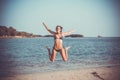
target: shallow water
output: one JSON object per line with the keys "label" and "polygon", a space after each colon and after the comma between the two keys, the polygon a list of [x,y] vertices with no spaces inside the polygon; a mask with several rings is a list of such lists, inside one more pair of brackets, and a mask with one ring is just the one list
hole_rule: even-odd
{"label": "shallow water", "polygon": [[54,39],[50,38],[33,38],[15,39],[0,39],[0,76],[11,76],[14,74],[21,74],[30,73],[43,72],[60,70],[69,69],[85,68],[90,67],[109,66],[116,65],[120,65],[119,60],[120,62],[120,38],[110,38],[106,37],[108,38],[64,38],[64,43],[63,43],[65,47],[67,46],[71,46],[71,48],[69,50],[69,58],[67,62],[62,61],[61,55],[59,53],[57,54],[55,62],[50,62],[48,57],[48,53],[45,47],[46,45],[50,47],[52,49]]}

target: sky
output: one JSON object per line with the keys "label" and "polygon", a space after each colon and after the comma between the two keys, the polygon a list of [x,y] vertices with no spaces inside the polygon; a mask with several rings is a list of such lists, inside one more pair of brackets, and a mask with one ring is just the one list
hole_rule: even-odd
{"label": "sky", "polygon": [[81,34],[87,37],[95,37],[99,35],[103,36],[104,37],[120,37],[120,31],[119,33],[120,27],[120,5],[119,7],[120,1],[118,0],[119,1],[115,0],[0,0],[0,25],[7,26],[7,27],[11,26],[18,30],[19,31],[23,31],[31,33],[40,35],[44,35],[49,34],[46,30],[42,24],[42,22],[45,22],[50,29],[54,31],[56,26],[57,25],[61,25],[63,28],[63,32],[64,32],[75,29],[74,30],[76,31],[72,34]]}

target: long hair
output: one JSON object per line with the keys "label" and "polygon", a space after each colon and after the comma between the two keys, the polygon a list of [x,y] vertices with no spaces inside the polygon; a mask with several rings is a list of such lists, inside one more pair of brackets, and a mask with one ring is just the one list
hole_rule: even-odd
{"label": "long hair", "polygon": [[61,33],[63,28],[63,27],[59,25],[56,26],[56,31],[59,26],[61,29]]}

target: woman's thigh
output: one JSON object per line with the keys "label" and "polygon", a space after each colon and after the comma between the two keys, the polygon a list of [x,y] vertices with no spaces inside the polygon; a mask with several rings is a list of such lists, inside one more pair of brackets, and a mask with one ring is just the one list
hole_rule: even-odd
{"label": "woman's thigh", "polygon": [[62,48],[60,52],[62,57],[65,62],[67,59],[64,47],[63,50]]}
{"label": "woman's thigh", "polygon": [[52,52],[51,56],[51,60],[54,61],[57,53],[56,50],[53,49]]}

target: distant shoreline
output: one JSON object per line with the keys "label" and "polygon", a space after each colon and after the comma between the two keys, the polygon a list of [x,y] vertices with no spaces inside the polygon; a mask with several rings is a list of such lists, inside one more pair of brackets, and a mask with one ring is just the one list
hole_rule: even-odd
{"label": "distant shoreline", "polygon": [[[0,38],[30,38],[43,37],[53,37],[53,35],[43,35],[45,36],[40,35],[28,36],[11,36],[3,35],[5,36],[0,36]],[[64,36],[67,37],[76,37],[74,38],[79,37],[83,37],[83,35],[77,34],[72,34],[68,36]]]}
{"label": "distant shoreline", "polygon": [[20,36],[0,36],[0,38],[34,38],[36,37],[32,37]]}
{"label": "distant shoreline", "polygon": [[[53,37],[53,35],[38,35],[31,33],[30,33],[23,31],[17,31],[14,27],[0,26],[0,38],[29,38],[42,37]],[[72,34],[68,36],[65,37],[83,37],[83,35],[79,34]]]}
{"label": "distant shoreline", "polygon": [[[29,36],[31,37],[23,36],[0,36],[0,39],[14,39],[14,38],[16,39],[19,38],[17,39],[22,38],[20,39],[25,38],[52,38],[54,36],[50,36],[46,35],[48,36],[44,35],[46,36],[35,37],[37,36]],[[120,37],[72,37],[70,36],[68,37],[68,36],[64,38],[99,38],[97,39],[104,38],[120,38]]]}

